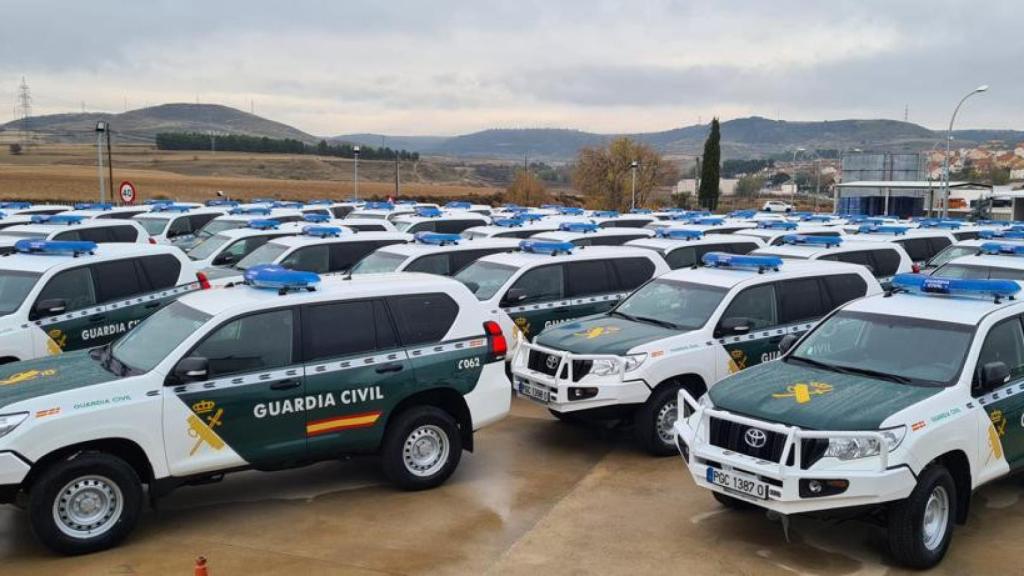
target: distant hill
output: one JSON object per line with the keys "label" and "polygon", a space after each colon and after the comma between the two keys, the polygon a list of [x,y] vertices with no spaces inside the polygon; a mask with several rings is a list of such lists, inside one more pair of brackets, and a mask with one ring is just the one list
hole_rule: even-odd
{"label": "distant hill", "polygon": [[[95,126],[98,121],[107,121],[121,141],[153,142],[156,134],[162,132],[211,132],[294,139],[309,143],[317,143],[320,139],[290,126],[225,106],[213,104],[172,103],[115,114],[95,113],[82,113],[60,114],[31,117],[28,121],[30,130],[46,140],[68,142],[91,141],[95,139]],[[0,130],[21,130],[22,124],[20,120],[1,125]]]}
{"label": "distant hill", "polygon": [[441,144],[450,137],[436,136],[385,136],[377,134],[350,134],[331,137],[327,138],[328,142],[334,144],[346,143],[374,147],[389,147],[393,149],[418,150],[432,147]]}

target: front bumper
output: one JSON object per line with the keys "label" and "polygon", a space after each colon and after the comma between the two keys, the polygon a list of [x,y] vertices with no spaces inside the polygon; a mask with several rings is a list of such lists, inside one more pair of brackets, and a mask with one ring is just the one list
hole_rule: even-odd
{"label": "front bumper", "polygon": [[23,459],[12,452],[0,452],[0,486],[11,485],[20,485],[30,472],[30,464]]}
{"label": "front bumper", "polygon": [[[824,458],[806,469],[801,468],[801,441],[805,439],[826,439],[832,437],[872,437],[885,444],[879,433],[859,431],[813,431],[751,419],[719,410],[699,407],[689,394],[684,389],[679,394],[680,417],[674,425],[677,447],[690,474],[698,486],[733,497],[782,514],[794,514],[875,505],[907,498],[916,485],[916,477],[908,465],[890,465],[887,452],[857,461],[843,462],[830,458]],[[713,445],[708,438],[709,426],[707,419],[711,417],[785,434],[786,444],[779,462],[767,461]],[[725,488],[709,481],[709,468],[742,475],[768,484],[766,498],[759,498]],[[835,494],[810,496],[805,488],[810,480],[827,481],[846,481],[846,488]]]}
{"label": "front bumper", "polygon": [[[627,378],[623,368],[610,375],[602,376],[588,374],[574,382],[573,362],[609,359],[621,363],[621,358],[613,355],[582,355],[544,347],[524,340],[520,344],[512,358],[513,389],[520,396],[539,403],[557,412],[570,412],[633,404],[640,404],[646,401],[650,395],[650,387],[641,377]],[[531,351],[539,351],[559,359],[553,375],[530,369],[528,365],[528,357]]]}

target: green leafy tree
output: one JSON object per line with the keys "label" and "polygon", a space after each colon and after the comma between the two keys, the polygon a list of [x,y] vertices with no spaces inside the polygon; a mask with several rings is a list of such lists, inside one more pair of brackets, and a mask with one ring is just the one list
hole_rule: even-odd
{"label": "green leafy tree", "polygon": [[700,185],[698,192],[698,199],[701,206],[710,210],[716,210],[720,192],[720,163],[721,159],[720,142],[720,128],[718,118],[713,118],[710,132],[704,146]]}
{"label": "green leafy tree", "polygon": [[763,187],[764,185],[764,178],[753,175],[747,175],[740,178],[737,182],[735,192],[738,197],[747,198],[756,197]]}

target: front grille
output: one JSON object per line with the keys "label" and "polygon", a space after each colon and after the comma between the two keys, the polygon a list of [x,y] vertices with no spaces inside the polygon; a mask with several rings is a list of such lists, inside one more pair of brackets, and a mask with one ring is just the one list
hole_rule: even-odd
{"label": "front grille", "polygon": [[[746,434],[748,430],[755,427],[717,418],[710,417],[710,441],[712,445],[766,461],[779,462],[786,443],[786,435],[778,432],[756,428],[766,435],[765,444],[759,448],[752,447],[746,441]],[[828,441],[824,439],[802,439],[801,444],[801,469],[807,469],[823,457],[828,445]],[[787,465],[792,465],[794,456],[791,452],[788,459]]]}
{"label": "front grille", "polygon": [[[557,361],[561,361],[557,356],[534,350],[530,350],[527,361],[527,367],[531,370],[543,373],[549,376],[554,376],[558,365]],[[592,366],[592,361],[588,360],[573,360],[572,363],[573,376],[572,381],[577,382],[583,377],[588,374]],[[568,377],[568,366],[565,366],[558,378],[564,379]],[[554,358],[552,367],[548,366],[548,358]]]}

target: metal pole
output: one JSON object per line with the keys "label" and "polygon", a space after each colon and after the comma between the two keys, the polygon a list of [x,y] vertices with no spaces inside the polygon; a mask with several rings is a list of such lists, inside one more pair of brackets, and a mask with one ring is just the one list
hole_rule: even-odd
{"label": "metal pole", "polygon": [[354,197],[357,202],[359,198],[358,183],[358,162],[360,149],[358,145],[353,148],[354,154]]}
{"label": "metal pole", "polygon": [[952,137],[952,131],[957,114],[964,102],[971,96],[975,94],[987,91],[988,85],[982,85],[967,94],[959,101],[952,114],[947,131],[946,144],[946,149],[944,158],[943,181],[943,194],[942,217],[947,219],[948,215],[950,172],[949,166],[950,152],[950,144]]}
{"label": "metal pole", "polygon": [[395,158],[395,194],[396,200],[400,193],[400,163],[398,155],[396,151]]}
{"label": "metal pole", "polygon": [[107,162],[108,174],[108,188],[111,200],[113,202],[115,197],[113,181],[112,162],[110,134],[111,131],[108,123],[106,133]]}
{"label": "metal pole", "polygon": [[636,209],[636,173],[638,165],[638,161],[632,161],[631,166],[632,177],[631,198],[631,210]]}
{"label": "metal pole", "polygon": [[103,158],[103,132],[97,130],[97,163],[99,186],[99,202],[103,204],[106,188],[104,181]]}

